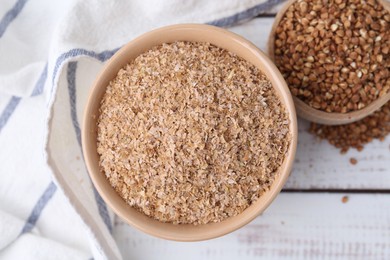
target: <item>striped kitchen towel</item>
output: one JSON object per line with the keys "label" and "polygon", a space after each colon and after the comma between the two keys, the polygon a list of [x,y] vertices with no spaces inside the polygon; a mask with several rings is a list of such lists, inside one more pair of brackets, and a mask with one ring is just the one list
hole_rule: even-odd
{"label": "striped kitchen towel", "polygon": [[281,0],[223,0],[219,1],[197,0],[186,1],[176,0],[108,1],[86,0],[53,1],[49,0],[2,0],[0,7],[0,152],[1,165],[0,184],[0,258],[15,259],[87,259],[91,257],[99,258],[118,259],[122,257],[113,237],[113,214],[91,184],[83,160],[80,138],[80,121],[90,86],[105,61],[127,42],[146,31],[169,24],[182,23],[205,23],[226,27],[248,20],[276,5]]}

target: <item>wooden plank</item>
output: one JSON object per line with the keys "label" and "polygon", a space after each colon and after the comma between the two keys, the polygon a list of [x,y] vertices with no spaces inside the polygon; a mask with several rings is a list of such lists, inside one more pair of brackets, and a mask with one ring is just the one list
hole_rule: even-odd
{"label": "wooden plank", "polygon": [[[285,188],[290,189],[365,189],[370,190],[375,189],[390,190],[390,140],[389,136],[384,142],[375,141],[367,145],[361,153],[351,149],[346,155],[341,155],[337,149],[330,145],[325,141],[321,142],[308,133],[309,123],[304,120],[299,120],[299,142],[296,159],[293,172],[287,182]],[[274,18],[258,18],[244,24],[233,27],[231,30],[241,35],[250,40],[261,49],[266,51],[266,45]],[[348,162],[351,157],[357,158],[357,165],[353,165]]]}
{"label": "wooden plank", "polygon": [[[296,159],[293,171],[284,188],[293,189],[381,189],[385,190],[390,189],[390,140],[389,136],[384,142],[375,141],[367,145],[363,151],[359,152],[354,149],[343,155],[339,154],[339,150],[330,145],[327,141],[320,141],[307,131],[309,127],[309,122],[303,120],[299,120],[299,141]],[[355,166],[350,163],[350,158],[355,158],[358,162]]]}
{"label": "wooden plank", "polygon": [[114,236],[125,259],[201,259],[226,260],[233,259],[280,259],[390,259],[390,195],[358,194],[350,194],[347,203],[342,202],[344,194],[312,193],[308,194],[294,193],[281,193],[265,213],[246,226],[230,234],[223,237],[207,241],[192,243],[182,243],[163,240],[142,233],[129,226],[118,219],[115,221]]}

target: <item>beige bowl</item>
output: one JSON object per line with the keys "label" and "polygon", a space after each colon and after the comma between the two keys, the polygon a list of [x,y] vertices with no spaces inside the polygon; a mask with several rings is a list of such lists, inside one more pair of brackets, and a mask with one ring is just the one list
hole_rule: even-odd
{"label": "beige bowl", "polygon": [[[162,238],[180,241],[194,241],[210,239],[227,234],[247,224],[266,209],[280,191],[288,177],[292,167],[295,155],[297,143],[297,123],[296,114],[291,94],[281,74],[271,61],[256,47],[252,43],[237,35],[226,30],[206,25],[185,24],[165,27],[147,33],[131,41],[116,53],[105,66],[92,87],[85,109],[84,119],[82,127],[82,143],[84,156],[89,173],[96,188],[104,200],[114,211],[118,215],[129,224],[149,234]],[[126,204],[124,200],[117,194],[99,168],[99,156],[97,152],[97,120],[99,113],[100,102],[110,81],[114,78],[119,70],[136,57],[155,46],[164,43],[174,42],[177,41],[208,42],[232,52],[252,63],[265,73],[272,83],[289,114],[290,120],[290,129],[292,136],[291,144],[278,176],[269,191],[239,215],[227,219],[221,222],[201,225],[193,225],[183,224],[177,225],[161,222],[148,217]]]}

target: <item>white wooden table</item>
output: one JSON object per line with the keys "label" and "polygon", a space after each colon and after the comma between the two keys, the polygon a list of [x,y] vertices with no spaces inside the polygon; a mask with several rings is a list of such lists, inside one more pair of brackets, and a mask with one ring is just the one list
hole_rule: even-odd
{"label": "white wooden table", "polygon": [[[114,235],[125,259],[219,259],[223,260],[238,259],[390,259],[390,136],[383,142],[375,141],[366,146],[362,153],[351,149],[347,154],[341,155],[338,150],[325,141],[321,142],[307,132],[309,123],[299,119],[299,142],[294,169],[283,191],[266,211],[252,222],[239,230],[223,237],[207,241],[191,243],[182,243],[163,240],[146,235],[117,219],[115,223]],[[267,39],[274,19],[273,15],[280,6],[265,15],[230,29],[253,42],[265,52]],[[348,161],[352,156],[359,162],[354,166]]]}

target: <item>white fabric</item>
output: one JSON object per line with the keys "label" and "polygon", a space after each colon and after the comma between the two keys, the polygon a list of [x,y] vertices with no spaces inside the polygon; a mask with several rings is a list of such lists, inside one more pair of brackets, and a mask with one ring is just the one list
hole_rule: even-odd
{"label": "white fabric", "polygon": [[[90,86],[105,61],[120,47],[140,34],[164,25],[180,23],[212,23],[223,27],[249,19],[268,8],[278,0],[271,1],[259,0],[224,0],[219,1],[197,0],[184,1],[178,0],[103,1],[91,0],[54,1],[50,0],[3,0],[0,6],[0,17],[11,17],[12,22],[0,22],[0,156],[1,162],[0,179],[0,258],[19,259],[85,259],[92,256],[98,259],[121,259],[121,254],[107,226],[112,225],[113,213],[108,209],[109,223],[104,223],[102,216],[103,210],[98,208],[98,199],[94,192],[83,162],[79,141],[79,124]],[[6,14],[18,4],[23,6],[14,18]],[[59,190],[51,182],[53,176]]]}

